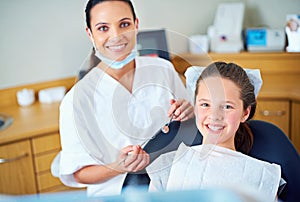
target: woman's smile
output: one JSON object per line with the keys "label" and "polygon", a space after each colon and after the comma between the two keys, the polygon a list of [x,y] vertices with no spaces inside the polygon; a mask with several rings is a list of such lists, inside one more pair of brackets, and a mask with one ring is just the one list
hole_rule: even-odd
{"label": "woman's smile", "polygon": [[125,44],[111,45],[107,45],[106,48],[113,52],[121,52],[125,50],[128,43],[123,43]]}

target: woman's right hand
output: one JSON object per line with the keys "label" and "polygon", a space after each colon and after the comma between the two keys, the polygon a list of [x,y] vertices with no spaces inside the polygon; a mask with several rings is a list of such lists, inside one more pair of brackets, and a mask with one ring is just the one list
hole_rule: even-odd
{"label": "woman's right hand", "polygon": [[143,150],[139,144],[135,146],[131,145],[123,148],[119,153],[117,160],[114,163],[105,165],[92,165],[86,166],[80,169],[73,174],[74,178],[78,183],[87,184],[91,184],[100,183],[112,178],[122,173],[131,172],[136,172],[144,169],[148,165],[150,161],[150,155]]}
{"label": "woman's right hand", "polygon": [[180,121],[185,121],[189,119],[194,117],[194,108],[191,104],[191,103],[186,100],[182,99],[178,100],[171,99],[170,102],[171,106],[168,112],[168,115],[169,117],[174,116],[173,119],[173,120]]}
{"label": "woman's right hand", "polygon": [[124,147],[120,152],[116,162],[116,170],[117,170],[122,173],[131,172],[136,172],[144,169],[150,162],[150,158],[149,154],[144,151],[141,147],[140,145],[129,145],[131,146]]}

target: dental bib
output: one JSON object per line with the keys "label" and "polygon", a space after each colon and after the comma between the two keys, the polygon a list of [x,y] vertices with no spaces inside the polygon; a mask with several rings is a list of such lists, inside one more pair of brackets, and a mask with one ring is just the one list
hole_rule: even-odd
{"label": "dental bib", "polygon": [[[179,147],[175,154],[174,159],[170,165],[170,173],[160,169],[160,176],[164,179],[168,179],[167,183],[165,183],[167,191],[191,189],[222,188],[229,188],[234,189],[237,191],[242,190],[264,196],[269,201],[275,200],[280,182],[281,174],[281,170],[279,165],[261,161],[236,151],[214,145],[204,145],[189,147],[182,143]],[[155,165],[156,168],[163,168],[163,165]],[[153,169],[151,175],[156,175]],[[169,176],[163,176],[169,174]]]}

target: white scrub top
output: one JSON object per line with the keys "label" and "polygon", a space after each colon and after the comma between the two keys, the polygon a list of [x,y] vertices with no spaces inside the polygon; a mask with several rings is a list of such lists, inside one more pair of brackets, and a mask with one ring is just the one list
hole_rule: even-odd
{"label": "white scrub top", "polygon": [[202,145],[190,147],[186,146],[183,142],[176,151],[168,153],[162,155],[146,168],[151,180],[149,189],[152,191],[165,190],[163,191],[186,190],[212,188],[232,188],[236,191],[245,191],[249,193],[254,193],[268,199],[268,201],[274,201],[276,197],[281,177],[281,169],[279,165],[262,161],[233,150],[213,145]]}
{"label": "white scrub top", "polygon": [[83,187],[87,186],[88,196],[99,196],[120,194],[126,174],[122,174],[99,184],[87,185],[77,183],[72,176],[74,172],[85,166],[100,164],[104,165],[115,161],[120,149],[126,146],[131,145],[141,144],[147,141],[168,121],[167,112],[170,107],[170,99],[184,99],[188,100],[186,91],[184,86],[173,66],[169,61],[160,58],[142,57],[137,57],[132,92],[132,94],[118,82],[104,72],[99,68],[94,68],[67,93],[62,102],[60,108],[60,132],[62,148],[60,162],[59,176],[62,182],[66,185],[74,187]]}

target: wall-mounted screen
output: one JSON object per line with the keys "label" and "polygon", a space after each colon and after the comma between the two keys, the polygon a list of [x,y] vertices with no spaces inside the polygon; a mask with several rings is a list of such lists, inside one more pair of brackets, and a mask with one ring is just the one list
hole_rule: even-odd
{"label": "wall-mounted screen", "polygon": [[160,57],[165,59],[170,60],[170,56],[168,51],[168,47],[165,30],[164,29],[160,29],[158,30],[153,30],[139,31],[138,35],[137,36],[138,50],[140,55],[146,55],[156,57]]}

